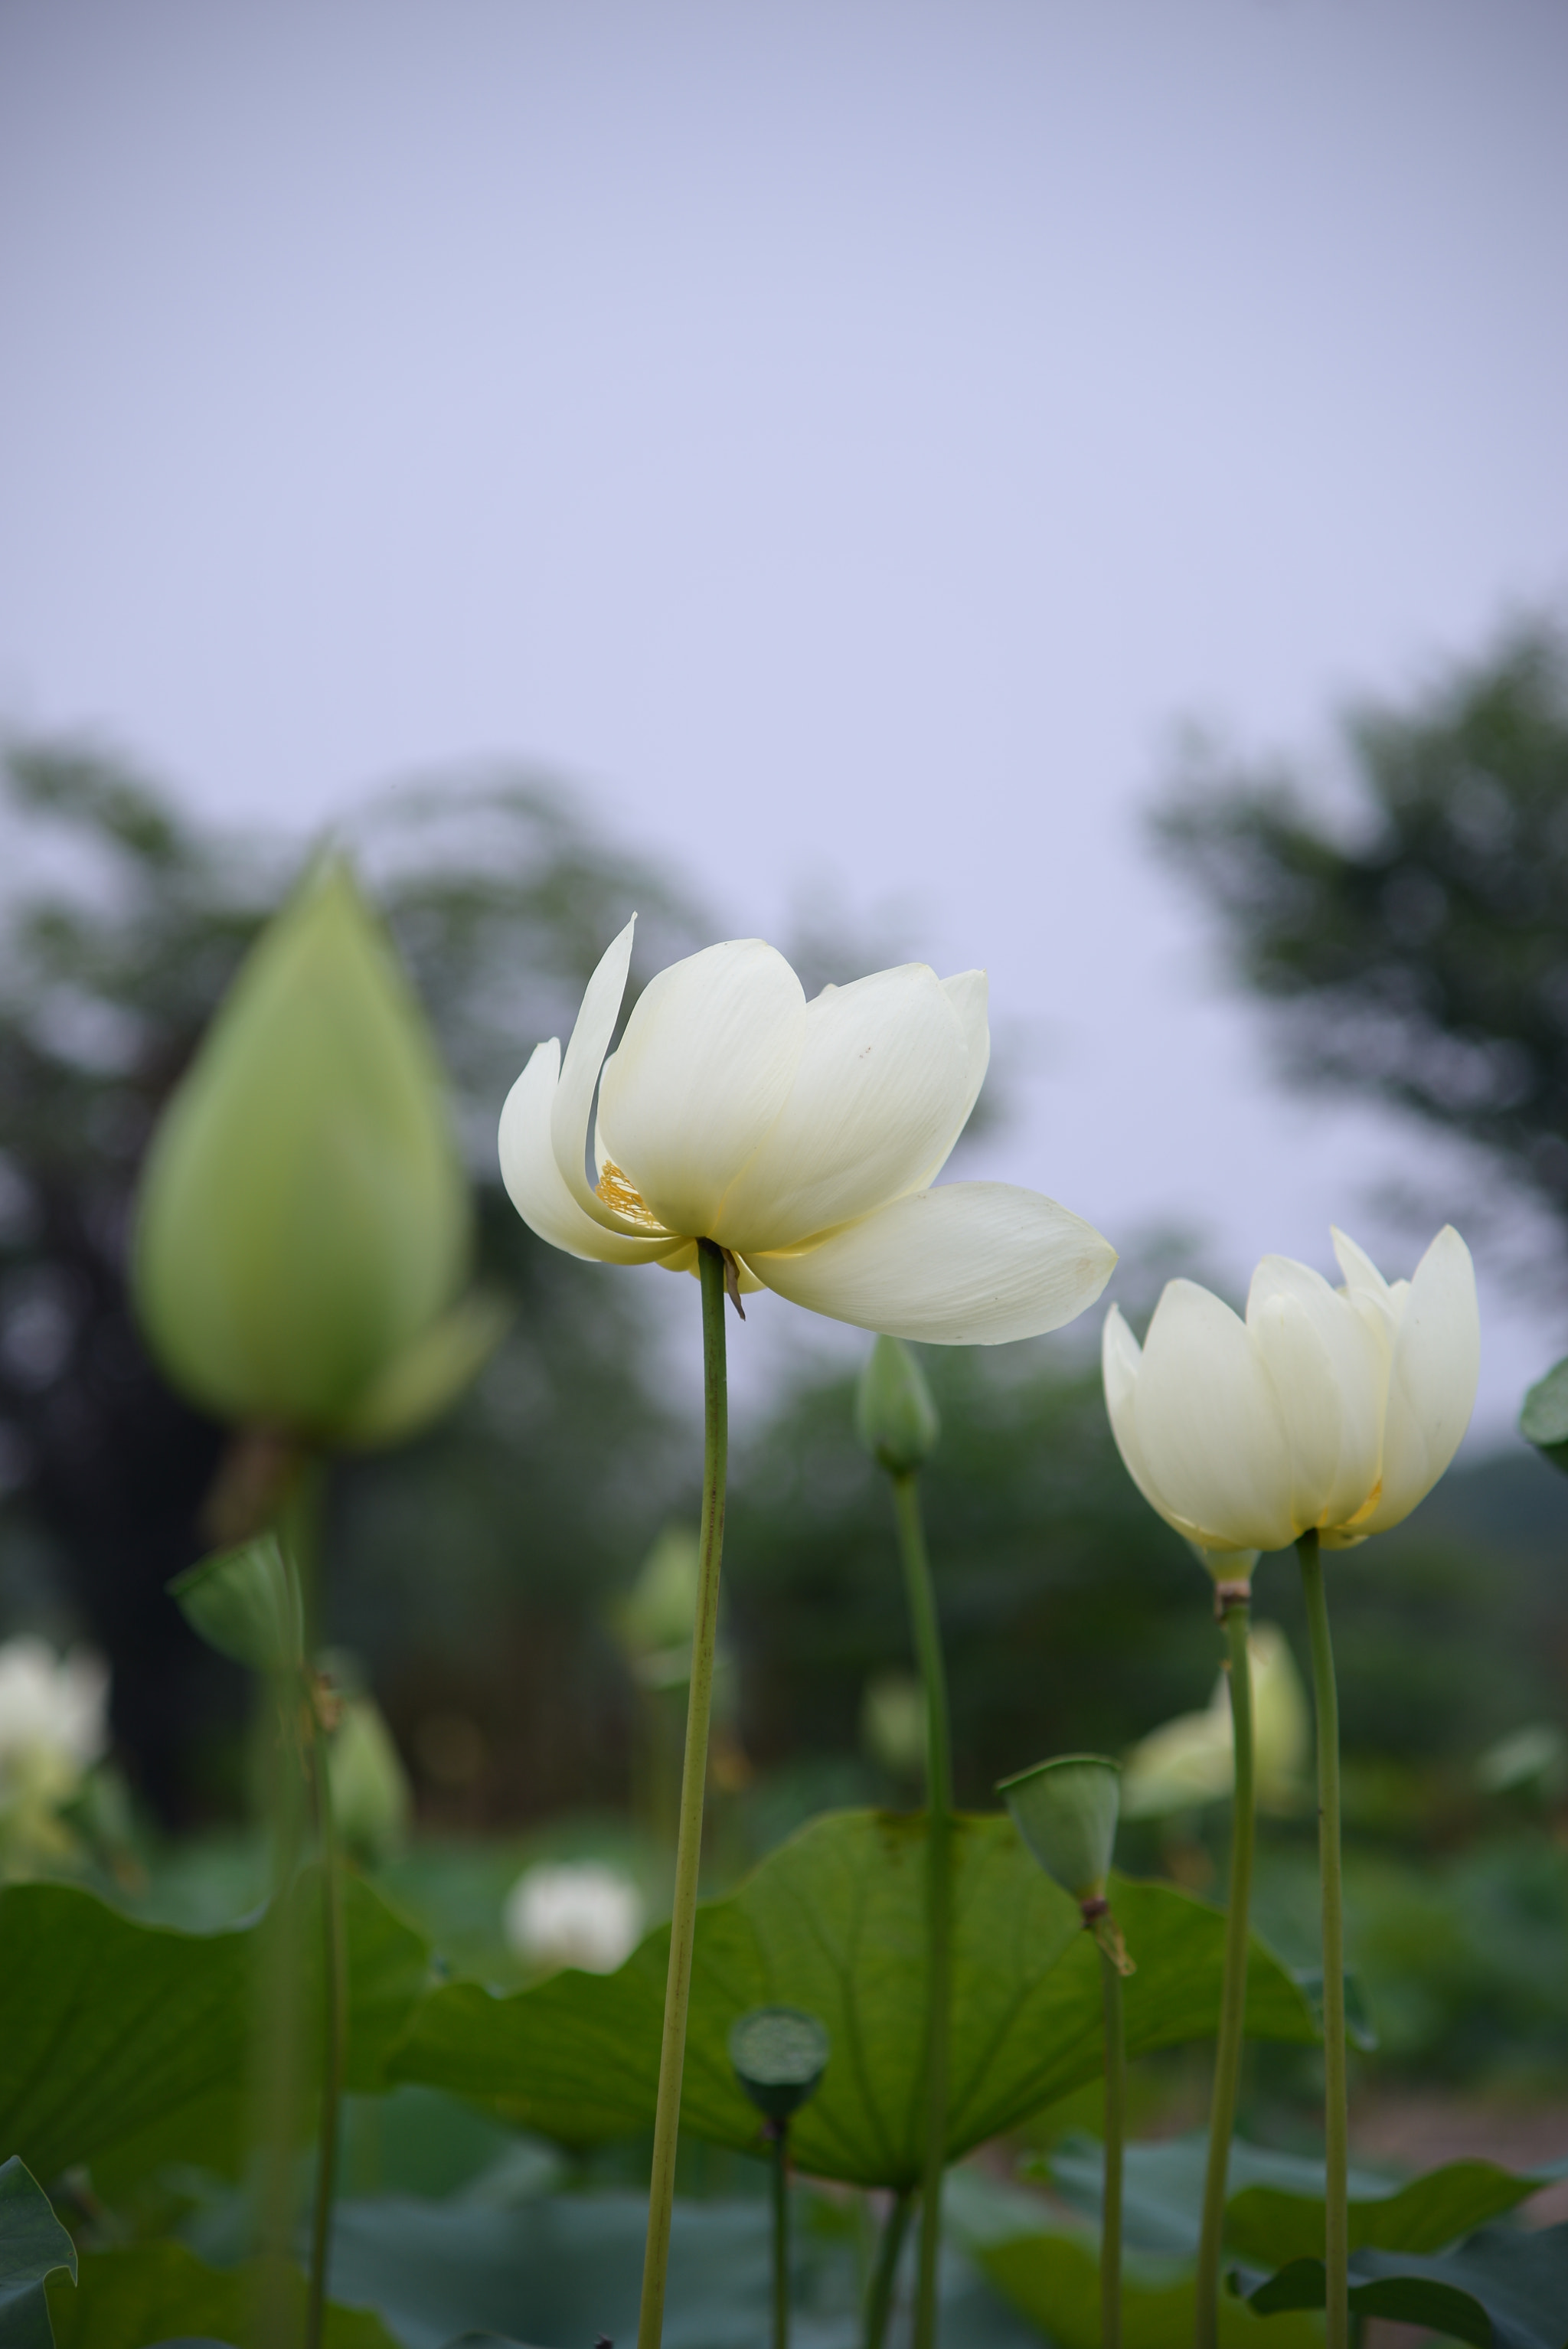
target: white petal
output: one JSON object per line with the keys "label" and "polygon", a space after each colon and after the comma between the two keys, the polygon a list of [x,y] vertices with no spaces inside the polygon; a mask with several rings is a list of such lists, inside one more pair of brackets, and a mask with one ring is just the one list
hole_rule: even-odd
{"label": "white petal", "polygon": [[1290,1453],[1274,1390],[1245,1325],[1227,1306],[1196,1283],[1178,1278],[1166,1285],[1145,1341],[1136,1398],[1139,1435],[1147,1469],[1171,1510],[1202,1531],[1198,1537],[1205,1549],[1278,1549],[1294,1539]]}
{"label": "white petal", "polygon": [[717,945],[668,967],[655,978],[639,999],[601,1085],[600,1120],[603,1146],[668,1228],[691,1237],[712,1237],[722,1197],[784,1109],[799,1060],[806,1030],[806,1005],[798,978],[782,956],[759,940]]}
{"label": "white petal", "polygon": [[1480,1330],[1473,1267],[1468,1248],[1453,1226],[1445,1226],[1426,1252],[1409,1287],[1394,1347],[1384,1435],[1382,1489],[1376,1507],[1356,1530],[1371,1534],[1399,1522],[1425,1496],[1449,1464],[1470,1420],[1479,1373]]}
{"label": "white petal", "polygon": [[783,1111],[724,1196],[708,1236],[746,1253],[788,1247],[862,1216],[924,1182],[970,1098],[971,1045],[959,1014],[929,966],[910,964],[824,990],[806,1007],[803,1047]]}
{"label": "white petal", "polygon": [[1041,1195],[1002,1184],[962,1183],[909,1195],[804,1251],[753,1256],[752,1268],[769,1287],[808,1309],[885,1334],[935,1343],[997,1343],[1034,1335],[1065,1325],[1096,1300],[1115,1265],[1115,1252],[1092,1226]]}
{"label": "white petal", "polygon": [[627,1264],[653,1261],[672,1245],[668,1240],[636,1238],[605,1227],[581,1209],[563,1182],[552,1145],[552,1111],[557,1090],[560,1050],[557,1040],[539,1045],[506,1098],[500,1123],[499,1149],[503,1183],[515,1207],[532,1231],[556,1247],[583,1258]]}
{"label": "white petal", "polygon": [[570,1195],[586,1217],[607,1230],[636,1233],[634,1223],[607,1207],[588,1183],[586,1172],[587,1134],[594,1092],[624,996],[635,923],[634,916],[602,957],[588,984],[562,1068],[551,1113],[551,1143],[557,1168]]}
{"label": "white petal", "polygon": [[1173,1516],[1150,1474],[1138,1434],[1136,1389],[1141,1364],[1141,1349],[1117,1305],[1110,1307],[1102,1331],[1102,1376],[1108,1411],[1115,1441],[1128,1472],[1145,1500],[1189,1539],[1194,1537],[1195,1527]]}
{"label": "white petal", "polygon": [[1363,1250],[1340,1229],[1331,1226],[1331,1238],[1338,1263],[1346,1278],[1346,1295],[1364,1322],[1380,1340],[1385,1375],[1402,1308],[1400,1293],[1408,1288],[1404,1282],[1392,1288]]}
{"label": "white petal", "polygon": [[923,1174],[915,1187],[927,1187],[935,1178],[966,1126],[989,1066],[988,978],[984,970],[973,970],[950,977],[941,983],[964,1028],[968,1057],[968,1085],[957,1116],[937,1160]]}
{"label": "white petal", "polygon": [[1279,1398],[1292,1458],[1292,1513],[1298,1528],[1337,1525],[1358,1511],[1370,1496],[1379,1472],[1385,1386],[1384,1350],[1350,1299],[1336,1292],[1314,1269],[1282,1256],[1264,1257],[1250,1287],[1246,1320]]}

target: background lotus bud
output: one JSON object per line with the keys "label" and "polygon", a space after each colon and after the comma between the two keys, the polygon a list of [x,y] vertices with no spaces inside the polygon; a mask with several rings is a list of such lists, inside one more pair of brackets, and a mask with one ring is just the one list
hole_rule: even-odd
{"label": "background lotus bud", "polygon": [[903,1340],[879,1335],[859,1381],[856,1410],[857,1428],[861,1443],[883,1468],[893,1474],[908,1473],[921,1466],[934,1447],[940,1434],[940,1420],[924,1375]]}
{"label": "background lotus bud", "polygon": [[1568,1357],[1528,1390],[1520,1417],[1520,1431],[1554,1466],[1568,1473]]}
{"label": "background lotus bud", "polygon": [[143,1327],[166,1373],[200,1408],[322,1440],[386,1440],[450,1399],[495,1330],[447,1319],[468,1261],[471,1213],[432,1040],[384,932],[339,859],[315,867],[252,949],[166,1111],[148,1156],[138,1208],[132,1278]]}
{"label": "background lotus bud", "polygon": [[513,1951],[541,1970],[571,1966],[588,1971],[607,1973],[616,1971],[635,1947],[644,1925],[644,1903],[634,1885],[620,1871],[598,1861],[543,1863],[528,1869],[511,1889],[503,1912],[504,1937]]}
{"label": "background lotus bud", "polygon": [[[1162,1816],[1230,1796],[1234,1782],[1233,1726],[1227,1676],[1222,1673],[1207,1710],[1178,1716],[1147,1734],[1126,1757],[1121,1785],[1121,1810],[1128,1818]],[[1249,1637],[1252,1684],[1255,1792],[1258,1807],[1274,1811],[1295,1811],[1305,1797],[1310,1750],[1310,1724],[1306,1695],[1287,1643],[1276,1625],[1254,1622]]]}
{"label": "background lotus bud", "polygon": [[1047,1873],[1080,1902],[1102,1897],[1109,1876],[1119,1810],[1120,1765],[1105,1756],[1069,1755],[1047,1761],[1002,1782],[997,1789],[1030,1851]]}
{"label": "background lotus bud", "polygon": [[685,1685],[690,1679],[692,1640],[701,1573],[697,1530],[688,1526],[665,1526],[648,1552],[631,1589],[612,1611],[613,1629],[635,1680],[645,1688],[661,1689]]}
{"label": "background lotus bud", "polygon": [[346,1696],[329,1749],[329,1778],[335,1828],[344,1845],[359,1857],[375,1862],[394,1854],[406,1839],[412,1806],[408,1780],[385,1718],[371,1696],[356,1693]]}
{"label": "background lotus bud", "polygon": [[924,1690],[916,1676],[902,1671],[886,1671],[874,1675],[864,1684],[859,1724],[862,1744],[874,1760],[894,1775],[919,1778],[925,1765],[928,1727],[927,1704]]}

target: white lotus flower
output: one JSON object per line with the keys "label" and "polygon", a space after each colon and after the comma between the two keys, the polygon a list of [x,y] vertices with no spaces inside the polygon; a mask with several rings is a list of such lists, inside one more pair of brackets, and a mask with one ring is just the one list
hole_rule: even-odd
{"label": "white lotus flower", "polygon": [[[806,999],[796,974],[779,952],[758,939],[718,944],[664,969],[643,992],[614,1054],[605,1059],[624,989],[634,926],[628,923],[591,978],[564,1060],[555,1040],[539,1045],[502,1109],[500,1168],[514,1206],[538,1235],[579,1257],[694,1270],[701,1237],[727,1250],[737,1292],[765,1286],[808,1309],[881,1332],[939,1343],[996,1342],[1041,1333],[1072,1319],[1098,1298],[1116,1259],[1094,1228],[1049,1199],[1013,1185],[968,1182],[930,1188],[972,1112],[989,1058],[985,975],[972,971],[941,982],[926,965],[908,964]],[[593,1182],[587,1173],[589,1123],[598,1087]]]}
{"label": "white lotus flower", "polygon": [[[1131,1750],[1123,1766],[1120,1809],[1126,1818],[1158,1816],[1230,1796],[1234,1782],[1234,1733],[1228,1673],[1221,1673],[1207,1710],[1178,1716],[1150,1732]],[[1260,1809],[1289,1811],[1302,1800],[1310,1750],[1310,1726],[1305,1692],[1284,1638],[1275,1625],[1258,1621],[1248,1633],[1256,1798]]]}
{"label": "white lotus flower", "polygon": [[1264,1257],[1253,1277],[1244,1322],[1208,1290],[1184,1278],[1167,1284],[1141,1350],[1114,1306],[1104,1327],[1103,1364],[1107,1404],[1121,1457],[1146,1500],[1222,1570],[1240,1552],[1278,1550],[1315,1527],[1326,1547],[1348,1547],[1404,1519],[1447,1468],[1470,1422],[1479,1373],[1479,1319],[1471,1257],[1458,1232],[1446,1226],[1426,1252],[1412,1280],[1387,1284],[1361,1249],[1336,1229],[1332,1239],[1346,1284],[1336,1290],[1311,1268],[1278,1255]]}
{"label": "white lotus flower", "polygon": [[23,1634],[0,1644],[0,1803],[27,1800],[55,1804],[73,1795],[87,1769],[103,1754],[108,1745],[107,1701],[109,1677],[107,1665],[93,1651],[77,1648],[61,1659],[44,1640]]}
{"label": "white lotus flower", "polygon": [[503,1927],[510,1948],[540,1968],[574,1967],[589,1971],[606,1973],[616,1971],[635,1947],[643,1928],[644,1906],[635,1886],[617,1870],[596,1861],[539,1864],[526,1871],[513,1887],[504,1906]]}

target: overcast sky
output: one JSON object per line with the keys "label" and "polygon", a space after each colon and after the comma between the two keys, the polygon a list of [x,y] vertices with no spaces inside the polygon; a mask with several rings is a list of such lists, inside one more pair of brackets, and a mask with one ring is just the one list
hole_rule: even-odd
{"label": "overcast sky", "polygon": [[[1195,911],[1140,850],[1139,824],[1179,719],[1196,715],[1250,750],[1290,750],[1334,792],[1332,714],[1349,694],[1407,695],[1523,605],[1568,595],[1566,11],[1559,0],[1005,0],[447,1],[0,0],[0,721],[98,733],[212,810],[311,823],[400,771],[504,752],[582,780],[603,820],[686,868],[724,934],[781,933],[800,899],[829,888],[853,912],[903,900],[909,945],[944,969],[985,964],[998,1026],[1030,1040],[1013,1124],[975,1166],[1048,1189],[1124,1245],[1154,1220],[1197,1224],[1234,1281],[1271,1246],[1325,1265],[1330,1216],[1384,1240],[1368,1186],[1433,1161],[1391,1120],[1293,1102],[1272,1088],[1257,1017],[1222,993]],[[1489,1292],[1483,1425],[1501,1429],[1568,1330]]]}

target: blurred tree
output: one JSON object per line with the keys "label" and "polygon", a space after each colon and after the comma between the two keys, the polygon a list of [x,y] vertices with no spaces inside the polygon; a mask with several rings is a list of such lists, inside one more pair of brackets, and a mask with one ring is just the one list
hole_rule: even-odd
{"label": "blurred tree", "polygon": [[1216,918],[1233,967],[1244,983],[1278,1005],[1284,1064],[1292,1078],[1383,1096],[1480,1144],[1543,1201],[1568,1234],[1568,634],[1543,619],[1511,628],[1491,651],[1405,709],[1366,707],[1351,714],[1344,733],[1363,795],[1359,821],[1341,831],[1311,810],[1285,775],[1227,766],[1200,752],[1153,819],[1158,837]]}
{"label": "blurred tree", "polygon": [[[493,1154],[498,1103],[537,1038],[568,1030],[587,971],[634,905],[642,910],[638,962],[645,973],[698,942],[690,908],[656,873],[594,839],[551,791],[507,775],[438,781],[383,794],[341,829],[385,907],[444,1044],[479,1195],[480,1271],[518,1303],[511,1332],[480,1388],[449,1421],[403,1454],[348,1464],[333,1495],[332,1628],[387,1672],[404,1731],[455,1713],[466,1733],[431,1742],[436,1780],[459,1806],[537,1807],[561,1788],[618,1790],[602,1716],[621,1699],[614,1656],[573,1632],[587,1593],[624,1578],[670,1495],[666,1419],[646,1380],[645,1291],[582,1271],[534,1240],[501,1195]],[[299,843],[206,827],[116,762],[67,747],[24,746],[9,755],[1,817],[7,878],[0,911],[0,1480],[8,1494],[0,1553],[0,1601],[13,1619],[74,1611],[112,1661],[115,1729],[151,1799],[173,1819],[233,1798],[239,1686],[185,1631],[161,1585],[203,1546],[201,1512],[219,1461],[222,1433],[172,1399],[149,1363],[126,1307],[122,1252],[139,1161],[157,1112],[248,943],[294,876]]]}

